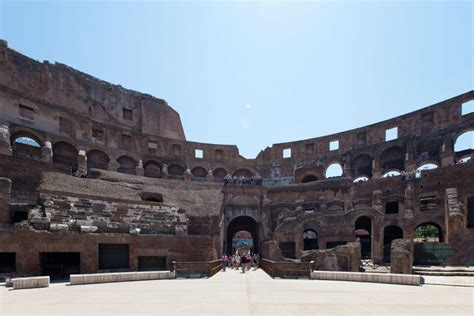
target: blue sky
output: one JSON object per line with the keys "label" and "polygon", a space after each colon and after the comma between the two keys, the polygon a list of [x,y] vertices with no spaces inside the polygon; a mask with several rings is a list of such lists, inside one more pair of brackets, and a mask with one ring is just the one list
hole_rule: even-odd
{"label": "blue sky", "polygon": [[183,1],[18,1],[0,0],[0,37],[9,41],[9,46],[35,59],[61,62],[102,79],[165,99],[180,113],[187,139],[195,141],[238,145],[242,156],[252,158],[270,144],[321,136],[373,123],[427,106],[473,89],[474,85],[474,27],[473,22],[474,6],[472,1],[402,1],[277,2]]}

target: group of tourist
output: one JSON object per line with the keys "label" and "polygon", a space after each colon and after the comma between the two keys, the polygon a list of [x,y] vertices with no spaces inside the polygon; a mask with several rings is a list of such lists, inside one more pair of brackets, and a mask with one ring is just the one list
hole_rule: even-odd
{"label": "group of tourist", "polygon": [[244,252],[240,253],[237,251],[234,255],[228,256],[224,253],[221,258],[222,266],[222,271],[225,272],[227,267],[237,270],[240,268],[243,274],[253,268],[254,270],[258,269],[258,254],[253,254],[249,252],[245,253]]}
{"label": "group of tourist", "polygon": [[226,175],[224,178],[224,185],[235,185],[239,186],[244,185],[262,185],[263,183],[261,176],[257,174],[258,175],[254,175],[250,178],[243,176],[238,177],[234,175],[235,176]]}

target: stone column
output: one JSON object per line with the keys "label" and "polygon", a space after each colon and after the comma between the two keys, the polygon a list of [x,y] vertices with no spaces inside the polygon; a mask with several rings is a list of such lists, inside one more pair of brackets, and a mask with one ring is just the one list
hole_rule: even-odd
{"label": "stone column", "polygon": [[78,172],[81,174],[87,174],[87,158],[86,151],[84,150],[79,150],[77,159],[78,161]]}
{"label": "stone column", "polygon": [[10,131],[9,126],[7,123],[4,123],[0,124],[0,154],[12,156],[12,152],[10,140]]}
{"label": "stone column", "polygon": [[453,149],[454,149],[454,143],[453,136],[455,135],[448,135],[448,136],[444,138],[444,141],[441,150],[441,165],[442,167],[449,166],[454,164],[454,159],[455,153]]}
{"label": "stone column", "polygon": [[184,173],[184,180],[187,181],[191,181],[193,178],[193,176],[190,170],[191,169],[186,169]]}
{"label": "stone column", "polygon": [[212,182],[214,181],[214,177],[211,169],[209,169],[208,174],[206,176],[206,182]]}
{"label": "stone column", "polygon": [[41,157],[42,161],[47,162],[52,162],[53,154],[51,141],[48,140],[44,142],[44,144],[41,149]]}
{"label": "stone column", "polygon": [[137,176],[144,176],[144,172],[143,161],[141,160],[139,160],[138,164],[135,169],[135,172]]}
{"label": "stone column", "polygon": [[380,167],[380,161],[378,156],[375,156],[372,162],[372,177],[375,178],[380,178],[382,175],[382,171]]}
{"label": "stone column", "polygon": [[11,188],[11,180],[7,178],[0,178],[0,223],[9,223],[10,221],[9,206],[10,202]]}
{"label": "stone column", "polygon": [[161,175],[161,178],[166,179],[167,179],[169,175],[168,170],[168,166],[167,164],[163,164]]}
{"label": "stone column", "polygon": [[118,162],[114,161],[110,161],[108,164],[108,170],[111,171],[117,171],[120,166],[120,164]]}

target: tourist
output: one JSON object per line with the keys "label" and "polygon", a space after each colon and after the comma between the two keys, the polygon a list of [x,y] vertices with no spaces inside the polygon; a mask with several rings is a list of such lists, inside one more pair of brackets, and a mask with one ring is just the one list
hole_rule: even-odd
{"label": "tourist", "polygon": [[240,264],[242,273],[245,273],[247,260],[245,254],[242,254],[240,258]]}
{"label": "tourist", "polygon": [[228,256],[224,253],[221,258],[223,270],[224,273],[226,270],[226,269],[228,262]]}

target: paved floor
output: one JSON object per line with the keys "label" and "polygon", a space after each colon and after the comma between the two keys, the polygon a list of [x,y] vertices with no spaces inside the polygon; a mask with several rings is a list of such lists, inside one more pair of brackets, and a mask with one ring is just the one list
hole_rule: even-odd
{"label": "paved floor", "polygon": [[474,288],[429,285],[421,286],[408,286],[347,282],[307,280],[288,280],[272,279],[260,270],[242,274],[234,270],[219,273],[210,279],[187,279],[133,282],[70,286],[55,283],[50,288],[22,290],[10,290],[6,288],[0,288],[0,315],[25,314],[73,314],[77,315],[110,314],[219,315],[295,315],[343,315],[389,315],[411,314],[416,315],[474,315]]}

